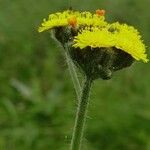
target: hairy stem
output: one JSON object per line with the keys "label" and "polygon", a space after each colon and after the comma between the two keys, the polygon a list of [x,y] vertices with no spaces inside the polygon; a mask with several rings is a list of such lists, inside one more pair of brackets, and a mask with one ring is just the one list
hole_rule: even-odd
{"label": "hairy stem", "polygon": [[56,37],[56,33],[53,31],[55,30],[51,31],[51,37],[58,42],[61,47],[62,47],[64,51],[65,57],[68,67],[70,74],[74,87],[77,97],[77,101],[78,100],[80,99],[81,91],[81,87],[77,74],[75,66],[69,55],[69,52],[68,43],[63,43]]}
{"label": "hairy stem", "polygon": [[77,96],[77,100],[80,100],[81,90],[81,86],[77,75],[75,67],[68,53],[68,49],[69,48],[65,47],[65,56],[68,67],[71,77],[75,90]]}
{"label": "hairy stem", "polygon": [[82,91],[81,98],[79,102],[79,104],[77,110],[75,122],[74,128],[72,136],[71,146],[71,150],[80,150],[81,145],[83,137],[84,128],[85,124],[86,116],[88,104],[88,100],[90,91],[90,87],[91,87],[92,80],[88,78],[86,78],[84,84]]}

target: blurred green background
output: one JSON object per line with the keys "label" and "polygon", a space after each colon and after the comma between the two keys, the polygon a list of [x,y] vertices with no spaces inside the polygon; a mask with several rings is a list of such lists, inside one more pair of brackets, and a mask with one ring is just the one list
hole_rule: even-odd
{"label": "blurred green background", "polygon": [[[87,10],[94,11],[99,8],[106,9],[106,17],[110,22],[114,21],[125,22],[136,27],[140,31],[147,46],[150,46],[150,14],[149,12],[150,0],[61,0],[0,0],[0,150],[67,150],[69,146],[70,142],[76,107],[76,102],[75,93],[73,87],[62,52],[62,50],[50,36],[48,32],[38,34],[37,29],[43,18],[47,17],[49,13],[66,9],[71,6],[75,9],[80,10]],[[89,109],[85,136],[83,150],[150,150],[150,68],[150,64],[146,64],[138,62],[131,67],[115,73],[114,77],[109,81],[97,80],[93,86],[92,91]]]}

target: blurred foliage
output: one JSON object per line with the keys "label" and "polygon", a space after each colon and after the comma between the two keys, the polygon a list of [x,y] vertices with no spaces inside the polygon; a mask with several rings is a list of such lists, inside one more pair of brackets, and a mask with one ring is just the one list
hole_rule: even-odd
{"label": "blurred foliage", "polygon": [[[106,9],[107,13],[106,16],[108,20],[115,21],[126,22],[137,27],[142,34],[145,42],[149,47],[150,31],[150,14],[149,12],[150,0],[85,0],[81,1],[77,0],[45,0],[41,1],[33,0],[16,0],[12,1],[8,0],[0,0],[0,150],[46,150],[50,149],[55,150],[66,150],[69,146],[76,107],[75,94],[73,87],[61,49],[53,39],[51,39],[49,33],[37,34],[37,28],[44,17],[48,16],[48,13],[66,9],[71,6],[75,9],[96,11],[94,9],[101,8]],[[150,76],[149,64],[135,63],[132,67],[116,73],[112,80],[108,81],[97,80],[93,86],[88,114],[85,143],[83,149],[88,150],[150,150],[150,94],[149,90]]]}

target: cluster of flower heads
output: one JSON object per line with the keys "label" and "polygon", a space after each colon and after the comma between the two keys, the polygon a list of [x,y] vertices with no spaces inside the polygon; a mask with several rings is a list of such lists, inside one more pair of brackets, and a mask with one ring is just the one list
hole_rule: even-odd
{"label": "cluster of flower heads", "polygon": [[40,26],[38,31],[40,32],[51,29],[58,27],[69,26],[71,25],[73,27],[85,26],[105,26],[108,24],[105,22],[105,18],[104,16],[97,13],[98,14],[93,14],[89,12],[81,12],[77,11],[67,10],[68,11],[54,13],[49,15],[48,20],[44,19],[41,28]]}
{"label": "cluster of flower heads", "polygon": [[145,62],[148,62],[146,51],[146,48],[144,44],[138,31],[133,27],[126,24],[121,24],[117,22],[111,24],[105,21],[105,11],[103,10],[97,10],[95,14],[93,14],[90,12],[81,12],[77,11],[67,10],[67,11],[55,13],[56,14],[50,14],[48,20],[44,19],[44,20],[41,27],[39,27],[39,32],[56,28],[61,27],[70,27],[76,29],[78,32],[76,36],[74,36],[73,41],[73,47],[83,49],[87,47],[96,48],[109,48],[114,47],[123,51],[127,53],[132,56],[135,60],[141,60]]}

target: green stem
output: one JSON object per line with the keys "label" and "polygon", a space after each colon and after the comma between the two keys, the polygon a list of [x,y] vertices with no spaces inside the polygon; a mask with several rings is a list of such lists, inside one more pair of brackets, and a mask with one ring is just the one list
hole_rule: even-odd
{"label": "green stem", "polygon": [[77,97],[77,100],[80,100],[81,90],[81,86],[77,75],[75,66],[69,55],[68,43],[64,43],[66,44],[60,42],[56,37],[54,31],[55,30],[52,30],[51,35],[51,37],[55,39],[63,49],[65,54],[65,58],[67,63],[71,78],[74,86]]}
{"label": "green stem", "polygon": [[72,81],[74,86],[78,101],[79,99],[80,101],[81,90],[81,86],[77,75],[75,67],[68,53],[68,49],[65,45],[65,56],[68,67]]}
{"label": "green stem", "polygon": [[77,110],[76,118],[75,123],[75,124],[72,137],[71,146],[71,150],[80,150],[81,145],[82,141],[84,128],[85,124],[86,116],[88,104],[89,103],[88,101],[90,89],[92,81],[91,79],[87,78],[86,78],[82,91],[81,100],[80,98],[79,104]]}

